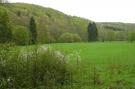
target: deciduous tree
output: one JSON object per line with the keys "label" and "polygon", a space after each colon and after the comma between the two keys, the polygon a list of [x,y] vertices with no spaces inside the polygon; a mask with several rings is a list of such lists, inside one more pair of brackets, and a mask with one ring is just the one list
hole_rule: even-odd
{"label": "deciduous tree", "polygon": [[18,26],[14,27],[13,31],[12,34],[13,32],[13,37],[12,37],[14,42],[18,45],[25,45],[29,43],[29,36],[27,28],[23,26]]}
{"label": "deciduous tree", "polygon": [[0,8],[0,43],[3,43],[11,41],[12,37],[11,27],[9,17],[7,12],[5,8],[1,7]]}

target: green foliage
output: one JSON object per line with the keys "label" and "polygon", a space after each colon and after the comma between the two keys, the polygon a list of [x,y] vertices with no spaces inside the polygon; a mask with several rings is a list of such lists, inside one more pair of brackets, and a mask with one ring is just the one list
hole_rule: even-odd
{"label": "green foliage", "polygon": [[80,42],[81,40],[80,36],[77,34],[67,33],[62,34],[59,38],[59,42],[69,43],[76,42]]}
{"label": "green foliage", "polygon": [[130,31],[128,34],[128,39],[130,42],[135,41],[135,31]]}
{"label": "green foliage", "polygon": [[127,40],[128,36],[128,32],[126,31],[118,30],[114,30],[110,28],[105,28],[101,27],[98,31],[98,37],[99,41],[123,41]]}
{"label": "green foliage", "polygon": [[66,43],[67,42],[72,43],[73,41],[73,37],[71,33],[66,33],[62,34],[59,38],[60,43],[61,42],[65,42]]}
{"label": "green foliage", "polygon": [[0,43],[10,42],[12,38],[11,28],[8,14],[6,9],[5,8],[0,6]]}
{"label": "green foliage", "polygon": [[[11,4],[13,5],[5,8],[7,8],[9,13],[10,13],[10,18],[13,25],[19,25],[23,26],[28,27],[29,21],[29,17],[33,16],[36,21],[37,33],[40,33],[42,29],[46,30],[50,35],[50,37],[41,37],[44,38],[43,40],[42,43],[47,43],[48,41],[44,39],[49,38],[50,42],[58,42],[59,36],[66,32],[71,33],[78,34],[82,39],[82,41],[87,41],[87,25],[90,21],[89,20],[78,17],[75,17],[69,16],[63,13],[53,9],[49,8],[47,8],[31,4],[15,3],[16,4]],[[18,15],[21,14],[21,16]]]}
{"label": "green foliage", "polygon": [[107,33],[107,39],[108,41],[112,41],[116,40],[115,37],[115,32],[111,30],[108,30]]}
{"label": "green foliage", "polygon": [[128,40],[128,32],[126,31],[115,31],[115,40],[122,41]]}
{"label": "green foliage", "polygon": [[81,37],[77,34],[73,34],[72,37],[73,35],[73,42],[81,42],[82,41]]}
{"label": "green foliage", "polygon": [[37,32],[36,23],[34,17],[32,17],[30,18],[29,27],[31,39],[31,43],[34,44],[37,42]]}
{"label": "green foliage", "polygon": [[53,50],[49,49],[45,50],[41,50],[41,48],[36,46],[31,49],[28,47],[22,51],[23,50],[16,48],[18,47],[12,47],[9,45],[3,44],[5,45],[0,45],[0,89],[40,89],[58,89],[63,86],[66,85],[68,85],[70,81],[70,73],[71,73],[69,69],[67,69],[67,65],[64,55],[63,58],[59,57]]}
{"label": "green foliage", "polygon": [[89,23],[88,28],[88,41],[97,41],[98,37],[98,34],[96,25],[93,21],[93,23]]}
{"label": "green foliage", "polygon": [[[69,33],[78,34],[82,40],[83,41],[88,41],[88,26],[87,26],[90,22],[89,20],[82,18],[74,16],[70,16],[63,14],[63,13],[53,9],[49,8],[42,7],[37,5],[20,3],[14,3],[16,4],[8,5],[5,7],[10,15],[9,17],[11,22],[13,26],[20,25],[26,27],[28,27],[30,17],[33,16],[36,21],[37,41],[40,43],[50,43],[59,42],[59,38],[62,34],[67,33]],[[135,24],[123,23],[96,23],[96,26],[98,30],[98,38],[96,39],[99,39],[103,41],[110,41],[107,38],[113,38],[108,35],[106,34],[110,33],[110,34],[113,33],[114,35],[113,40],[128,40],[128,35],[127,37],[128,32],[135,28]],[[44,33],[41,34],[42,31],[47,33],[44,34]],[[35,39],[34,37],[33,41]],[[111,31],[111,33],[109,32]],[[101,35],[101,39],[100,37]],[[42,35],[39,35],[40,34]]]}
{"label": "green foliage", "polygon": [[105,22],[107,23],[95,23],[97,24],[98,32],[98,39],[101,41],[127,41],[129,37],[128,35],[131,30],[135,28],[135,25],[134,24],[124,23],[111,23],[107,22],[109,23]]}
{"label": "green foliage", "polygon": [[25,45],[29,43],[30,39],[29,35],[28,30],[26,27],[22,26],[15,26],[12,31],[13,36],[12,40],[13,38],[13,42],[14,42],[18,45]]}
{"label": "green foliage", "polygon": [[55,41],[51,34],[50,33],[47,29],[39,29],[38,32],[37,40],[39,44],[40,43],[42,44],[49,43],[54,43]]}

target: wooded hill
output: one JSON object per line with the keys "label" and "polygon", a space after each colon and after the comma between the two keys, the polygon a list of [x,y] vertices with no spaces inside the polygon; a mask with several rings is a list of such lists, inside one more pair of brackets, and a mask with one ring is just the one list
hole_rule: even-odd
{"label": "wooded hill", "polygon": [[100,41],[107,41],[105,40],[110,41],[121,41],[130,40],[134,40],[135,38],[134,34],[135,36],[135,24],[133,23],[127,23],[113,22],[101,22],[103,23],[99,22],[99,23],[95,23],[97,24],[98,32],[98,37]]}
{"label": "wooded hill", "polygon": [[[58,39],[62,34],[67,32],[77,34],[83,39],[81,40],[87,41],[87,26],[90,21],[89,20],[78,17],[73,16],[69,16],[63,13],[53,9],[49,8],[42,7],[37,5],[30,4],[18,3],[13,3],[15,4],[10,4],[5,6],[9,14],[11,20],[12,26],[19,25],[23,26],[28,28],[29,24],[30,17],[33,16],[35,18],[37,25],[37,31],[39,35],[38,36],[38,40],[42,43],[50,41],[53,42],[57,41]],[[50,38],[49,40],[47,39]]]}
{"label": "wooded hill", "polygon": [[[40,6],[31,4],[21,3],[13,3],[11,4],[5,4],[4,7],[7,11],[8,12],[12,28],[12,31],[15,32],[14,29],[21,26],[21,28],[23,28],[28,29],[31,16],[33,16],[35,19],[37,27],[37,33],[38,33],[37,37],[37,41],[40,43],[45,43],[60,42],[64,42],[60,40],[66,40],[64,39],[59,39],[64,37],[65,36],[70,35],[67,33],[70,33],[74,35],[75,40],[80,41],[87,41],[88,39],[88,34],[87,32],[88,24],[93,21],[90,21],[90,20],[74,16],[70,16],[63,13],[59,11],[53,9]],[[96,23],[97,25],[98,31],[98,35],[99,35],[98,39],[102,41],[109,40],[109,41],[114,40],[124,40],[128,39],[127,35],[127,31],[135,29],[135,24],[123,23]],[[16,33],[16,34],[20,34],[18,33]],[[18,40],[20,40],[19,38]],[[20,33],[21,34],[21,31]],[[67,38],[68,40],[68,37]]]}

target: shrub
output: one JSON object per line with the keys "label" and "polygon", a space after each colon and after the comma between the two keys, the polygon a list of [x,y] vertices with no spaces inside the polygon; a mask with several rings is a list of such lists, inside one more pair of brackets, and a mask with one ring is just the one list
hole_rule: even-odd
{"label": "shrub", "polygon": [[59,42],[69,43],[76,42],[80,42],[81,40],[80,36],[77,34],[67,33],[62,34],[59,38]]}
{"label": "shrub", "polygon": [[73,42],[80,42],[82,40],[80,36],[77,34],[73,34]]}
{"label": "shrub", "polygon": [[39,29],[38,32],[37,39],[38,43],[44,44],[51,43],[55,42],[55,40],[48,30],[44,29]]}
{"label": "shrub", "polygon": [[18,45],[25,45],[29,43],[29,36],[27,28],[23,26],[18,26],[14,27],[14,28],[12,32],[13,34],[13,42],[14,42]]}
{"label": "shrub", "polygon": [[53,89],[55,86],[55,89],[59,86],[61,86],[69,83],[70,81],[70,72],[67,68],[66,62],[65,61],[65,57],[61,58],[57,56],[53,50],[47,49],[49,50],[44,50],[44,52],[42,52],[36,47],[30,50],[26,50],[28,49],[22,51],[15,47],[16,48],[12,48],[9,46],[3,45],[5,46],[0,46],[0,89],[7,89],[11,88],[16,89],[23,89],[21,88],[30,89],[37,89],[41,87],[43,87],[43,89]]}

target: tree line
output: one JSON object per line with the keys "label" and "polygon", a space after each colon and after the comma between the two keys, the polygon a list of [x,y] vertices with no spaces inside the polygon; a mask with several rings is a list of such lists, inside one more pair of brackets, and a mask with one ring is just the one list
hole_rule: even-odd
{"label": "tree line", "polygon": [[[36,22],[33,16],[32,15],[29,21],[29,28],[27,29],[26,27],[22,26],[11,26],[11,25],[8,14],[6,10],[7,9],[1,8],[0,9],[0,14],[1,12],[0,17],[1,21],[0,22],[0,43],[15,42],[15,43],[20,45],[31,44],[36,44],[37,42],[37,34],[38,36]],[[80,42],[81,40],[80,36],[77,34],[67,33],[67,32],[63,34],[59,37],[58,41],[59,40],[58,42]],[[46,38],[45,35],[44,38]],[[49,37],[48,40],[50,39],[51,40]]]}
{"label": "tree line", "polygon": [[[58,26],[53,27],[54,23],[53,25],[48,27],[42,23],[38,23],[37,23],[35,18],[31,14],[28,19],[28,23],[27,26],[17,25],[11,24],[11,22],[9,18],[9,13],[8,13],[6,8],[1,5],[0,6],[0,39],[0,43],[14,42],[15,43],[18,45],[34,44],[39,43],[59,43],[57,42],[63,43],[82,42],[87,42],[79,35],[83,35],[82,34],[80,31],[79,33],[67,32],[58,31],[58,30],[54,28]],[[90,23],[85,25],[89,28],[87,28],[86,37],[87,35],[87,40],[88,42],[93,41],[115,41],[119,40],[121,41],[126,40],[131,41],[131,42],[135,40],[135,31],[120,31],[122,30],[115,31],[118,30],[112,27],[109,27],[104,29],[100,29],[98,28],[96,23],[94,22],[88,22]],[[17,13],[18,18],[19,17],[23,15],[22,14],[19,10]],[[2,0],[0,2],[2,3],[7,2]],[[39,25],[41,27],[42,29],[39,29]],[[55,38],[51,37],[54,36]],[[49,31],[47,30],[48,28],[49,30]],[[40,21],[42,22],[42,20]],[[73,23],[72,21],[71,23]],[[114,29],[116,30],[113,30]]]}
{"label": "tree line", "polygon": [[[36,23],[34,17],[31,17],[30,20],[29,25],[29,29],[28,31],[24,31],[25,29],[26,28],[19,26],[21,27],[17,26],[18,27],[14,26],[13,28],[15,29],[12,31],[12,25],[11,25],[9,17],[7,12],[5,8],[1,7],[0,8],[0,43],[6,43],[10,42],[15,41],[17,42],[23,40],[20,38],[22,38],[26,39],[22,41],[26,41],[26,40],[31,44],[35,44],[37,40],[37,38],[36,40],[37,36]],[[24,44],[24,42],[20,42],[19,44]]]}
{"label": "tree line", "polygon": [[128,41],[132,42],[135,41],[135,30],[134,29],[130,30],[125,30],[114,27],[109,27],[105,28],[107,27],[102,27],[102,29],[97,27],[96,23],[92,22],[94,23],[89,23],[87,33],[88,31],[88,39],[89,43],[91,41],[103,41],[101,42],[108,41]]}

